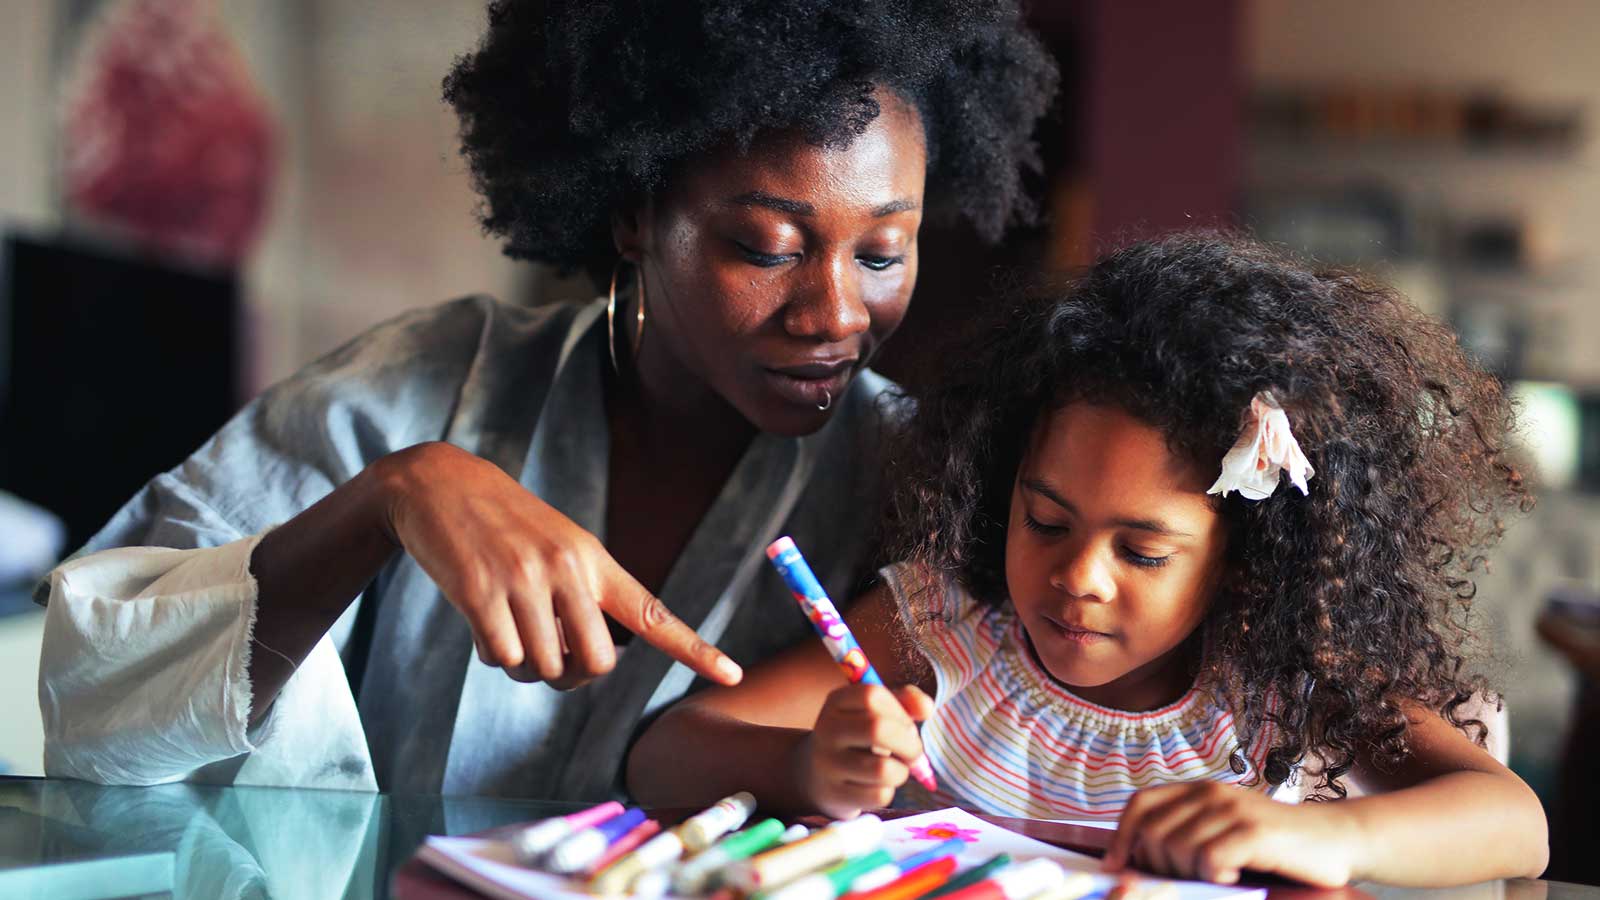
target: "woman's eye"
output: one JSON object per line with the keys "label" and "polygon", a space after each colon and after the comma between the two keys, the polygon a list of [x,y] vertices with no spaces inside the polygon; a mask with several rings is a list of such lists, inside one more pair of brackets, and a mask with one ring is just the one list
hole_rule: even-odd
{"label": "woman's eye", "polygon": [[874,271],[883,271],[904,262],[904,256],[885,256],[861,255],[856,258],[860,263],[867,268]]}
{"label": "woman's eye", "polygon": [[1038,521],[1029,514],[1024,513],[1024,526],[1034,532],[1046,536],[1057,536],[1065,534],[1069,530],[1066,526],[1049,525]]}
{"label": "woman's eye", "polygon": [[748,263],[761,267],[769,268],[781,265],[799,254],[774,254],[762,252],[735,240],[735,244]]}
{"label": "woman's eye", "polygon": [[1148,556],[1138,553],[1130,548],[1124,548],[1124,552],[1128,561],[1137,566],[1148,568],[1159,568],[1166,565],[1170,561],[1171,556]]}

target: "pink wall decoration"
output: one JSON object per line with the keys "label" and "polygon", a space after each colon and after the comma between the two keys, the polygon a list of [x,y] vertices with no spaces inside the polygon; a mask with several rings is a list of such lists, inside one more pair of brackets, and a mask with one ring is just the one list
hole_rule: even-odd
{"label": "pink wall decoration", "polygon": [[246,257],[262,229],[276,160],[274,127],[266,106],[211,0],[122,0],[106,9],[86,32],[64,90],[61,138],[64,194],[75,213],[123,232],[139,244],[192,263],[236,268]]}

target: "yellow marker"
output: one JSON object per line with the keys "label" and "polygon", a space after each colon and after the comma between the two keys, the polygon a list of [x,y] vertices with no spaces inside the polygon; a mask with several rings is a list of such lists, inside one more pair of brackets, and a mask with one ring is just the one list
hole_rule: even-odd
{"label": "yellow marker", "polygon": [[634,882],[645,873],[675,861],[684,853],[684,844],[677,830],[672,829],[655,836],[633,851],[621,857],[594,876],[589,883],[589,890],[593,893],[606,896],[626,893]]}

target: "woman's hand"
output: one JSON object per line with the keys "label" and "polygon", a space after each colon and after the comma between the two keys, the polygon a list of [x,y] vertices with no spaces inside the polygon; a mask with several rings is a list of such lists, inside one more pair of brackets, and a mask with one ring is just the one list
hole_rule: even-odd
{"label": "woman's hand", "polygon": [[801,785],[818,810],[832,818],[852,818],[864,809],[885,807],[891,803],[896,789],[908,779],[909,765],[924,752],[916,724],[932,714],[933,703],[926,693],[911,684],[892,690],[879,685],[852,685],[835,689],[825,701],[812,732],[801,748]]}
{"label": "woman's hand", "polygon": [[1243,869],[1271,873],[1321,887],[1337,887],[1348,883],[1356,867],[1356,826],[1336,803],[1286,804],[1236,785],[1206,781],[1165,785],[1139,791],[1125,809],[1104,860],[1104,869],[1117,872],[1131,863],[1152,873],[1231,884],[1237,882]]}
{"label": "woman's hand", "polygon": [[736,684],[742,675],[738,665],[700,637],[614,561],[598,539],[526,489],[494,465],[452,445],[431,442],[394,453],[374,465],[382,468],[387,536],[420,564],[469,623],[480,659],[521,681],[544,681],[560,689],[573,688],[612,670],[617,654],[603,613],[698,673],[721,684]]}

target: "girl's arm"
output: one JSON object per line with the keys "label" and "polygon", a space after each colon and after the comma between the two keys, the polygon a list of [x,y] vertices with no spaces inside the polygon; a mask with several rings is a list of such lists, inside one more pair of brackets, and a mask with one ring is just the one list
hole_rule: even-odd
{"label": "girl's arm", "polygon": [[1360,862],[1354,877],[1401,885],[1448,885],[1511,877],[1537,877],[1547,866],[1549,850],[1548,825],[1540,800],[1522,780],[1437,714],[1420,708],[1409,711],[1412,754],[1399,767],[1386,772],[1364,759],[1357,763],[1355,783],[1370,794],[1343,803],[1356,835]]}
{"label": "girl's arm", "polygon": [[[891,790],[905,779],[905,762],[921,752],[913,721],[901,706],[908,704],[921,713],[928,699],[910,688],[895,692],[874,687],[850,685],[819,639],[809,638],[748,671],[736,687],[711,687],[688,697],[663,713],[636,742],[628,759],[627,780],[630,793],[646,806],[694,806],[744,789],[754,793],[765,809],[843,814],[851,811],[850,799],[874,800],[872,788]],[[881,585],[862,596],[844,618],[877,672],[889,686],[915,684],[918,679],[896,652],[899,628],[892,595]],[[847,765],[875,766],[881,770],[842,779],[860,782],[860,794],[818,784]],[[879,802],[860,802],[855,808],[885,805]],[[813,740],[814,726],[822,737]]]}
{"label": "girl's arm", "polygon": [[1246,869],[1269,872],[1331,888],[1356,879],[1401,886],[1448,886],[1509,877],[1537,877],[1548,861],[1548,827],[1538,798],[1520,779],[1436,713],[1418,708],[1409,711],[1412,754],[1400,765],[1386,771],[1361,758],[1356,764],[1353,781],[1370,795],[1345,800],[1287,805],[1240,788],[1213,782],[1178,784],[1142,791],[1128,804],[1104,863],[1112,870],[1131,863],[1156,871],[1231,883]]}

